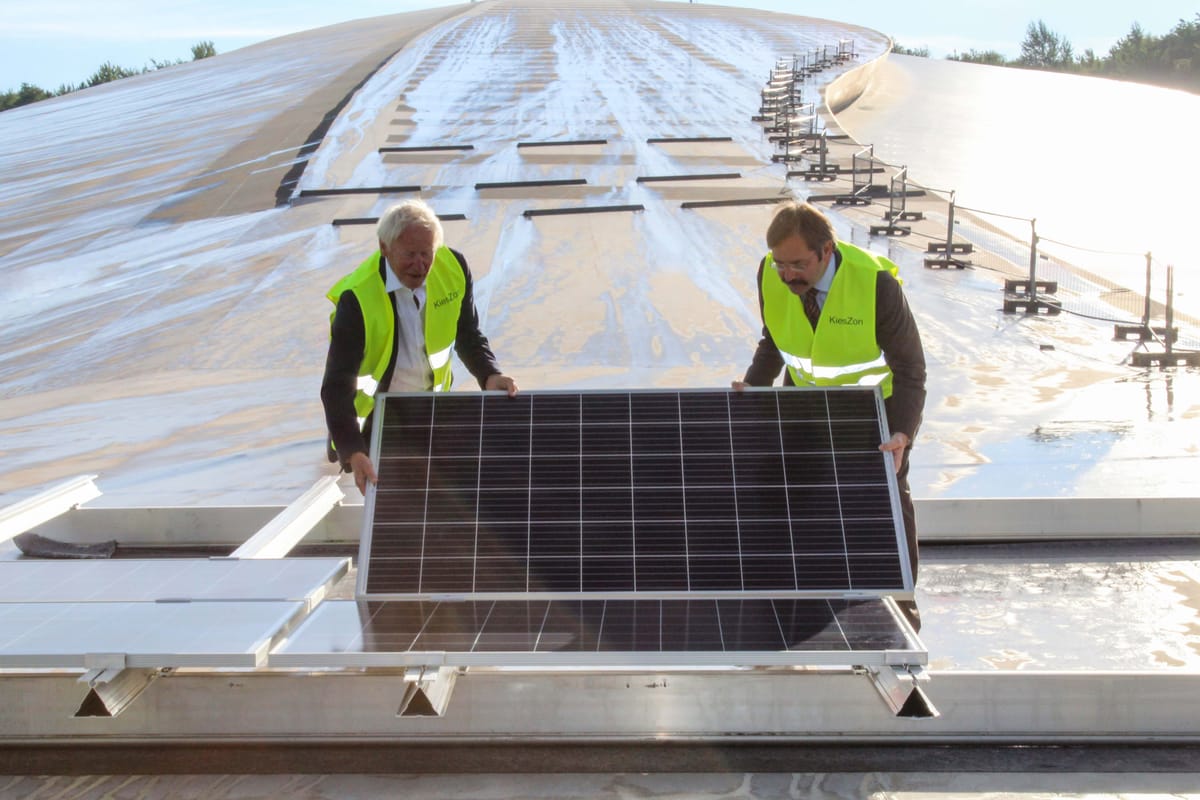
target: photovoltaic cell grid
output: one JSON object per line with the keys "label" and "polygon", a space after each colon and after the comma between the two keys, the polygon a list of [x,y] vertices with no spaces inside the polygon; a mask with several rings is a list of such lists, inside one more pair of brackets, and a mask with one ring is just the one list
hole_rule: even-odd
{"label": "photovoltaic cell grid", "polygon": [[743,666],[801,663],[870,663],[887,653],[896,654],[917,649],[881,599],[829,600],[798,598],[769,599],[635,600],[369,601],[325,603],[288,642],[271,654],[272,666],[354,665],[367,666],[377,663],[425,663],[429,653],[437,653],[440,664],[497,666],[629,664],[714,663]]}
{"label": "photovoltaic cell grid", "polygon": [[888,458],[877,449],[883,435],[881,402],[875,389],[839,388],[730,391],[527,392],[513,398],[493,393],[381,394],[376,414],[374,452],[379,475],[360,556],[359,597],[465,596],[500,599],[532,594],[564,597],[651,594],[662,597],[756,593],[834,596],[848,592],[881,593],[912,588]]}

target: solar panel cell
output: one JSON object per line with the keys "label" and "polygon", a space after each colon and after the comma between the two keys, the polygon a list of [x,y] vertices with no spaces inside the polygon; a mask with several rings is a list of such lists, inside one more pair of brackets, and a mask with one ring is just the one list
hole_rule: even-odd
{"label": "solar panel cell", "polygon": [[632,467],[632,474],[634,485],[638,487],[683,487],[683,462],[679,453],[669,455],[639,455],[634,459]]}
{"label": "solar panel cell", "polygon": [[742,564],[736,554],[725,556],[715,556],[693,555],[688,559],[688,576],[690,590],[694,592],[740,592],[745,588],[742,577]]}
{"label": "solar panel cell", "polygon": [[671,556],[680,556],[680,564],[687,551],[687,538],[685,525],[682,520],[663,521],[659,522],[639,520],[637,528],[637,552],[640,558]]}
{"label": "solar panel cell", "polygon": [[452,525],[429,526],[425,529],[423,537],[420,528],[410,531],[411,542],[406,546],[404,555],[433,560],[448,559],[470,559],[476,554],[476,533],[474,525],[458,524]]}
{"label": "solar panel cell", "polygon": [[[835,458],[832,452],[814,451],[802,454],[790,453],[783,456],[784,464],[780,482],[791,485],[813,485],[836,482]],[[863,474],[857,471],[864,464],[852,463],[847,466],[850,474]],[[878,467],[882,460],[876,450],[869,465]],[[837,463],[843,462],[843,455],[839,453]],[[882,480],[883,476],[881,468],[877,474]]]}
{"label": "solar panel cell", "polygon": [[801,455],[812,453],[827,453],[831,451],[832,447],[830,428],[830,421],[788,421],[781,422],[779,429],[779,436],[783,453]]}
{"label": "solar panel cell", "polygon": [[581,560],[577,557],[562,557],[558,558],[541,557],[530,560],[529,592],[546,592],[569,593],[579,592],[581,588]]}
{"label": "solar panel cell", "polygon": [[633,559],[629,557],[613,557],[600,556],[582,560],[582,579],[579,591],[587,592],[610,593],[630,591],[634,585]]}
{"label": "solar panel cell", "polygon": [[581,430],[578,425],[570,425],[555,424],[551,425],[534,425],[530,431],[531,451],[539,459],[549,456],[567,455],[573,458],[580,452]]}
{"label": "solar panel cell", "polygon": [[644,553],[644,548],[640,548],[638,557],[635,562],[635,590],[650,592],[681,592],[690,590],[687,560],[680,556],[663,556]]}
{"label": "solar panel cell", "polygon": [[715,487],[732,489],[735,473],[734,464],[731,458],[722,454],[716,455],[708,453],[690,454],[684,453],[682,460],[685,485],[692,488],[700,488],[706,492]]}
{"label": "solar panel cell", "polygon": [[528,455],[531,449],[531,431],[527,426],[521,427],[505,424],[495,424],[487,423],[481,429],[481,439],[480,452],[484,459],[488,459],[498,456],[509,456]]}
{"label": "solar panel cell", "polygon": [[481,415],[477,422],[485,428],[510,426],[517,429],[528,430],[531,420],[531,404],[522,399],[518,402],[513,398],[497,394],[483,396],[480,401],[482,405]]}
{"label": "solar panel cell", "polygon": [[582,483],[581,463],[578,455],[565,457],[554,457],[538,456],[533,458],[529,464],[529,485],[534,488],[579,487]]}
{"label": "solar panel cell", "polygon": [[686,538],[687,554],[694,557],[736,556],[740,549],[739,527],[732,517],[726,521],[713,518],[687,521]]}
{"label": "solar panel cell", "polygon": [[603,456],[617,456],[627,462],[631,452],[631,435],[630,426],[623,424],[618,425],[596,422],[592,423],[584,422],[581,429],[581,452],[585,458]]}

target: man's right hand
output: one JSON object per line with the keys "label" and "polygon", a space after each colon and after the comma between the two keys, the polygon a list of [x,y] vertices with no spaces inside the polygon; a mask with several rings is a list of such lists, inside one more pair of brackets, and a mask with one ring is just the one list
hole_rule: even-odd
{"label": "man's right hand", "polygon": [[744,390],[748,385],[744,381],[736,380],[732,380],[731,383],[731,388],[735,391],[740,392]]}
{"label": "man's right hand", "polygon": [[353,454],[348,461],[354,476],[356,485],[360,492],[365,496],[368,482],[375,485],[377,478],[374,467],[367,453],[359,451]]}

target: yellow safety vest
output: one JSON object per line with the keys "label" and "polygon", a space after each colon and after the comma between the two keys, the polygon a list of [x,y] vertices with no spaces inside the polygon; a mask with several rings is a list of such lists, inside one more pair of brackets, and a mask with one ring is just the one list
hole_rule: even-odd
{"label": "yellow safety vest", "polygon": [[[358,373],[360,378],[355,403],[358,416],[365,417],[373,410],[375,388],[389,365],[393,351],[396,319],[380,269],[381,253],[377,250],[348,275],[333,286],[326,296],[336,305],[343,291],[353,291],[362,311],[365,339],[363,358]],[[425,352],[432,369],[434,391],[448,391],[452,382],[451,360],[462,303],[466,289],[465,270],[448,247],[442,246],[437,251],[425,282],[426,298],[424,313]]]}
{"label": "yellow safety vest", "polygon": [[876,280],[878,271],[887,271],[895,277],[899,269],[891,260],[839,241],[837,245],[842,257],[821,312],[821,318],[815,332],[804,311],[802,299],[791,291],[774,268],[772,254],[766,254],[761,281],[764,322],[797,386],[880,385],[885,398],[892,394],[892,376],[876,340]]}

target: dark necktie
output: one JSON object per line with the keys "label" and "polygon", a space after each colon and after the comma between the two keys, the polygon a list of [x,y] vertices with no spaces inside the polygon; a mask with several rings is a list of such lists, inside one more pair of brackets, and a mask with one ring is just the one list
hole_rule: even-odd
{"label": "dark necktie", "polygon": [[817,327],[820,316],[820,308],[817,297],[817,289],[814,287],[806,291],[803,297],[803,304],[806,315],[813,328]]}

